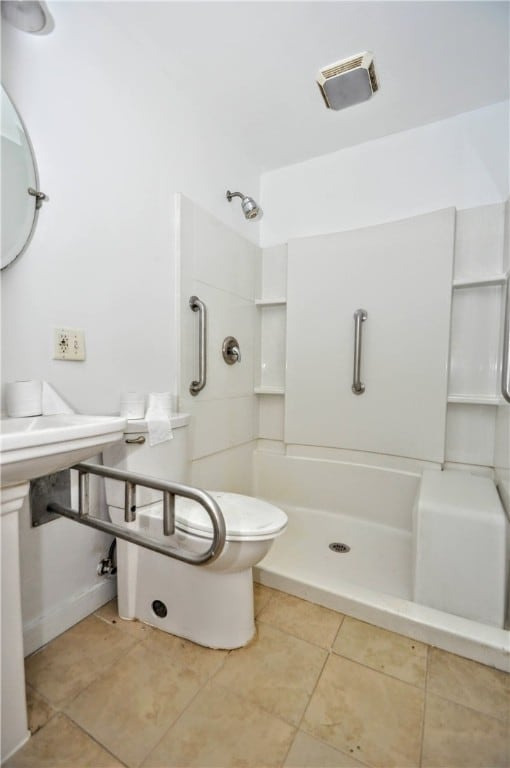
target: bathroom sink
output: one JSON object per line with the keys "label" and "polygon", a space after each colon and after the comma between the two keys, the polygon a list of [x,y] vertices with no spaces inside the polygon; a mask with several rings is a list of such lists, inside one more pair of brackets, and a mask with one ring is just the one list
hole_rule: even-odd
{"label": "bathroom sink", "polygon": [[65,469],[100,452],[107,445],[121,439],[126,423],[125,418],[66,414],[20,418],[1,418],[0,423],[0,473],[2,490],[0,512],[1,570],[1,600],[2,610],[1,633],[1,666],[2,670],[1,725],[2,734],[0,759],[2,763],[29,739],[25,692],[19,547],[18,516],[29,491],[28,482],[32,479]]}
{"label": "bathroom sink", "polygon": [[1,486],[5,487],[27,482],[32,479],[59,471],[99,453],[107,445],[121,439],[126,423],[125,419],[120,417],[93,416],[77,414],[61,414],[57,415],[22,418],[2,418],[0,422],[0,460]]}

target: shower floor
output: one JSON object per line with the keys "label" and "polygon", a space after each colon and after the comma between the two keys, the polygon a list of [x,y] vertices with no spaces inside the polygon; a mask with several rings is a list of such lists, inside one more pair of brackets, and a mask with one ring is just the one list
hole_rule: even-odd
{"label": "shower floor", "polygon": [[[412,534],[408,531],[387,526],[342,514],[283,506],[289,517],[287,531],[275,541],[269,553],[254,570],[254,578],[261,584],[281,590],[386,629],[405,634],[419,640],[510,672],[510,635],[508,631],[450,614],[413,602],[412,597]],[[347,553],[335,553],[328,548],[332,542],[344,543],[352,549]]]}
{"label": "shower floor", "polygon": [[[261,569],[291,577],[295,574],[297,565],[300,578],[307,583],[316,585],[335,592],[340,581],[352,582],[356,585],[410,600],[412,596],[412,537],[410,532],[355,518],[344,514],[320,512],[298,509],[286,509],[289,519],[288,527],[284,535],[276,539],[269,553],[260,565]],[[346,544],[352,549],[345,553],[333,552],[328,545],[334,542]]]}

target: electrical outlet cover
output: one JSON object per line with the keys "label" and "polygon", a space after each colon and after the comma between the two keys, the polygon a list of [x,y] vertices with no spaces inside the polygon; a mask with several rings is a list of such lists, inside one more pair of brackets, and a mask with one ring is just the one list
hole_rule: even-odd
{"label": "electrical outlet cover", "polygon": [[85,339],[84,332],[78,329],[56,328],[54,331],[54,354],[53,359],[60,360],[81,361],[85,360]]}

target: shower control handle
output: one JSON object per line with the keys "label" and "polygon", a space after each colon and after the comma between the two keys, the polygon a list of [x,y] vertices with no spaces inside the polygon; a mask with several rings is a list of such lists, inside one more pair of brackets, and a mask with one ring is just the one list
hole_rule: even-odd
{"label": "shower control handle", "polygon": [[241,362],[241,354],[240,347],[239,343],[236,338],[232,336],[227,336],[224,340],[222,347],[222,353],[224,361],[229,365],[232,365],[237,362]]}

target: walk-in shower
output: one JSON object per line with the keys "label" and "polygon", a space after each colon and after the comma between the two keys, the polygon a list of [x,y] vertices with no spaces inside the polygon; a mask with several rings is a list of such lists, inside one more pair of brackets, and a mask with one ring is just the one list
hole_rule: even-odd
{"label": "walk-in shower", "polygon": [[[504,670],[510,667],[510,635],[505,625],[510,527],[501,502],[509,508],[508,428],[510,408],[499,394],[502,375],[501,355],[507,275],[505,202],[457,212],[453,207],[381,224],[294,239],[263,251],[183,197],[179,198],[181,279],[181,409],[193,414],[192,480],[198,487],[254,495],[283,509],[289,517],[288,529],[254,570],[255,581]],[[208,308],[209,372],[207,388],[197,397],[188,396],[189,381],[197,377],[197,330],[187,298],[198,293]],[[242,365],[226,366],[218,350],[225,333],[233,331],[243,347]],[[500,233],[487,244],[482,236],[485,231]],[[482,261],[473,278],[473,253]]]}

